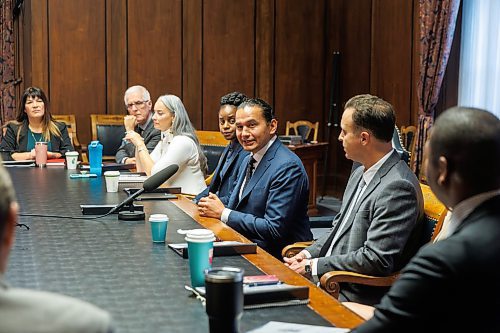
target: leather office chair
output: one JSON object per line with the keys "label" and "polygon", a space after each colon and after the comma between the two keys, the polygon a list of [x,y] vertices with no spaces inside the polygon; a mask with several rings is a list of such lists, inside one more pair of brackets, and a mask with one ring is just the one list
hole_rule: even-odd
{"label": "leather office chair", "polygon": [[103,161],[115,161],[115,156],[117,151],[121,145],[125,134],[124,119],[124,115],[122,115],[91,114],[92,141],[97,140],[103,145]]}
{"label": "leather office chair", "polygon": [[[317,143],[317,139],[319,127],[319,122],[312,123],[312,122],[304,120],[300,120],[293,123],[289,121],[286,122],[286,130],[285,135],[291,135],[289,130],[293,129],[295,135],[301,135],[303,142]],[[313,133],[312,140],[309,140],[311,133]]]}
{"label": "leather office chair", "polygon": [[[389,287],[396,281],[399,276],[399,272],[389,276],[381,277],[367,275],[348,271],[332,271],[324,274],[320,280],[321,287],[337,299],[340,291],[340,283],[354,283],[372,286]],[[424,226],[422,244],[430,242],[435,238],[441,229],[447,210],[445,206],[435,197],[429,186],[421,183],[420,185],[423,193],[424,203]],[[298,242],[284,248],[282,252],[282,257],[292,257],[306,247],[312,244],[312,242]]]}
{"label": "leather office chair", "polygon": [[75,149],[80,155],[83,162],[88,162],[87,155],[82,151],[82,147],[78,139],[77,135],[76,118],[74,114],[67,114],[65,115],[53,115],[54,120],[58,122],[62,122],[66,124],[69,136],[72,144]]}
{"label": "leather office chair", "polygon": [[208,176],[205,180],[207,186],[209,185],[220,158],[224,149],[227,145],[229,143],[219,131],[205,131],[197,130],[196,133],[202,149],[204,153],[207,158],[208,170]]}

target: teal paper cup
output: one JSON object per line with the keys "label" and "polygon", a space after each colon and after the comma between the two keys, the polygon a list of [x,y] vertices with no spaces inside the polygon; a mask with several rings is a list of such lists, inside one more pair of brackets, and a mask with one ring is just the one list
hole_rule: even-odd
{"label": "teal paper cup", "polygon": [[188,245],[188,252],[190,273],[191,283],[192,287],[197,287],[204,286],[205,281],[204,272],[212,266],[213,250],[213,242],[215,239],[213,232],[207,229],[194,229],[188,231],[185,239]]}
{"label": "teal paper cup", "polygon": [[164,243],[166,238],[167,228],[169,219],[167,215],[165,214],[154,214],[150,215],[149,220],[151,228],[152,240],[155,243]]}

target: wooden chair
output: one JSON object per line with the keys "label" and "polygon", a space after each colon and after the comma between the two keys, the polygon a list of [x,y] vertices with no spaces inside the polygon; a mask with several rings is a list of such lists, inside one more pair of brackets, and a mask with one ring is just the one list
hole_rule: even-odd
{"label": "wooden chair", "polygon": [[98,140],[103,146],[103,161],[115,161],[115,156],[117,151],[121,145],[125,134],[124,119],[124,115],[93,114],[90,114],[91,119],[92,139],[93,141]]}
{"label": "wooden chair", "polygon": [[208,170],[208,176],[205,180],[207,187],[210,183],[214,172],[218,164],[220,158],[224,149],[227,145],[229,143],[219,131],[204,131],[198,130],[196,133],[202,149],[204,153],[207,158]]}
{"label": "wooden chair", "polygon": [[415,151],[417,129],[415,126],[401,126],[400,135],[401,133],[402,142],[406,150],[410,152],[411,157],[412,159]]}
{"label": "wooden chair", "polygon": [[304,120],[300,120],[293,123],[289,121],[286,122],[286,130],[285,135],[291,135],[289,130],[293,129],[295,134],[301,136],[304,142],[308,142],[311,132],[313,133],[313,138],[309,141],[317,144],[317,139],[319,127],[319,122],[312,123],[312,122]]}
{"label": "wooden chair", "polygon": [[83,152],[82,147],[78,139],[77,135],[76,118],[74,114],[68,114],[64,115],[53,115],[54,120],[58,122],[62,122],[66,124],[69,136],[72,144],[75,149],[80,155],[82,159],[82,162],[88,162],[87,155]]}
{"label": "wooden chair", "polygon": [[[347,271],[332,271],[324,274],[320,280],[321,287],[337,299],[340,291],[340,283],[354,283],[372,286],[389,287],[396,281],[399,276],[399,272],[389,276],[381,277],[373,276]],[[423,243],[432,241],[437,235],[441,229],[443,221],[446,215],[447,211],[446,207],[439,201],[431,191],[429,186],[421,183],[420,185],[423,193],[424,203],[424,210],[425,218],[424,220]],[[288,246],[283,249],[282,254],[285,257],[291,257],[298,253],[303,249],[313,243],[311,242],[300,242]]]}

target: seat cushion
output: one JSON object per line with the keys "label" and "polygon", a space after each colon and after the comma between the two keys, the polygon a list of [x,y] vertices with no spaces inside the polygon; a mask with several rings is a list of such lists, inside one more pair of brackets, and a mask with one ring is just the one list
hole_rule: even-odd
{"label": "seat cushion", "polygon": [[125,135],[125,129],[123,125],[97,125],[97,136],[99,141],[103,146],[103,155],[114,156],[121,145],[123,139]]}
{"label": "seat cushion", "polygon": [[215,170],[218,164],[218,162],[222,154],[225,147],[226,146],[214,145],[210,145],[202,144],[201,146],[204,153],[207,159],[208,169],[208,174],[212,174]]}

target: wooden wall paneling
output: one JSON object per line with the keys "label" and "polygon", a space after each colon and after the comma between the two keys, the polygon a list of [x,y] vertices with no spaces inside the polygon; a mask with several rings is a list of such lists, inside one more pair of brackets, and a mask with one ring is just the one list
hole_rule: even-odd
{"label": "wooden wall paneling", "polygon": [[255,95],[267,101],[270,105],[274,105],[274,76],[275,70],[274,66],[275,34],[274,28],[275,20],[275,0],[256,0],[256,15],[255,32],[256,36],[255,49]]}
{"label": "wooden wall paneling", "polygon": [[[343,83],[340,79],[338,84],[334,89],[339,92],[339,100],[337,100],[337,105],[336,112],[332,113],[332,122],[330,128],[330,134],[328,137],[328,122],[330,109],[333,68],[333,56],[334,52],[341,52],[341,42],[342,38],[341,33],[344,28],[343,23],[344,1],[326,1],[325,22],[325,45],[325,66],[324,77],[325,87],[323,115],[320,124],[319,137],[319,141],[328,142],[329,144],[327,151],[328,157],[328,165],[324,165],[324,160],[320,162],[318,171],[321,177],[319,184],[318,194],[322,196],[327,194],[327,190],[332,188],[336,179],[335,175],[338,171],[338,164],[339,158],[337,158],[339,148],[341,149],[337,139],[340,132],[340,115],[342,111],[342,103],[340,89]],[[342,65],[342,54],[340,54],[339,63],[339,71]],[[327,155],[322,158],[326,159]],[[334,126],[336,122],[338,126]]]}
{"label": "wooden wall paneling", "polygon": [[203,129],[212,130],[218,130],[218,114],[220,97],[230,92],[239,91],[250,96],[254,96],[255,77],[254,73],[255,55],[255,0],[228,1],[224,0],[210,0],[204,2],[203,11]]}
{"label": "wooden wall paneling", "polygon": [[127,114],[123,99],[124,93],[127,88],[127,0],[106,0],[106,79],[107,105],[106,109],[108,114]]}
{"label": "wooden wall paneling", "polygon": [[411,121],[411,93],[412,71],[412,30],[413,8],[412,1],[378,0],[372,0],[372,28],[371,59],[370,92],[390,102],[394,106],[398,125],[408,125]]}
{"label": "wooden wall paneling", "polygon": [[158,96],[169,93],[182,97],[182,0],[145,1],[139,0],[128,0],[127,21],[127,33],[128,41],[127,50],[128,64],[127,68],[128,78],[127,86],[138,85],[144,85],[150,92],[153,104],[157,101]]}
{"label": "wooden wall paneling", "polygon": [[48,7],[47,0],[29,0],[24,4],[24,8],[21,17],[24,23],[22,41],[23,39],[23,47],[24,51],[22,60],[24,69],[23,83],[21,85],[21,94],[28,86],[37,86],[44,90],[50,100],[49,74],[48,55],[49,57],[48,40],[48,16],[47,18]]}
{"label": "wooden wall paneling", "polygon": [[[338,109],[340,122],[345,102],[354,95],[370,92],[370,74],[371,32],[372,28],[371,19],[371,1],[361,0],[344,0],[340,1],[329,2],[329,13],[341,22],[329,26],[327,32],[333,36],[337,36],[340,54],[340,104]],[[327,171],[328,179],[327,190],[330,195],[341,198],[351,170],[352,162],[346,158],[342,145],[337,139],[340,132],[340,128],[332,132],[331,145],[329,151],[330,167]]]}
{"label": "wooden wall paneling", "polygon": [[420,40],[419,1],[417,0],[413,0],[413,23],[412,46],[412,90],[411,105],[412,115],[411,120],[409,125],[414,125],[415,127],[418,123],[418,119],[419,105],[417,89],[418,87],[420,64],[419,65]]}
{"label": "wooden wall paneling", "polygon": [[202,122],[203,107],[202,104],[203,99],[202,78],[202,50],[203,4],[202,0],[183,1],[182,12],[182,96],[183,102],[189,114],[191,121],[196,129],[203,129]]}
{"label": "wooden wall paneling", "polygon": [[48,2],[49,52],[49,79],[51,95],[51,109],[56,114],[64,114],[71,113],[76,115],[80,140],[84,143],[90,142],[90,113],[106,113],[106,78],[105,11],[106,7],[104,1],[52,0]]}
{"label": "wooden wall paneling", "polygon": [[295,121],[302,118],[314,122],[322,119],[324,107],[324,76],[325,64],[324,21],[325,1],[276,0],[276,9],[275,38],[276,42],[275,57],[275,94],[274,107],[278,120],[279,128],[277,133],[284,133],[286,120]]}

